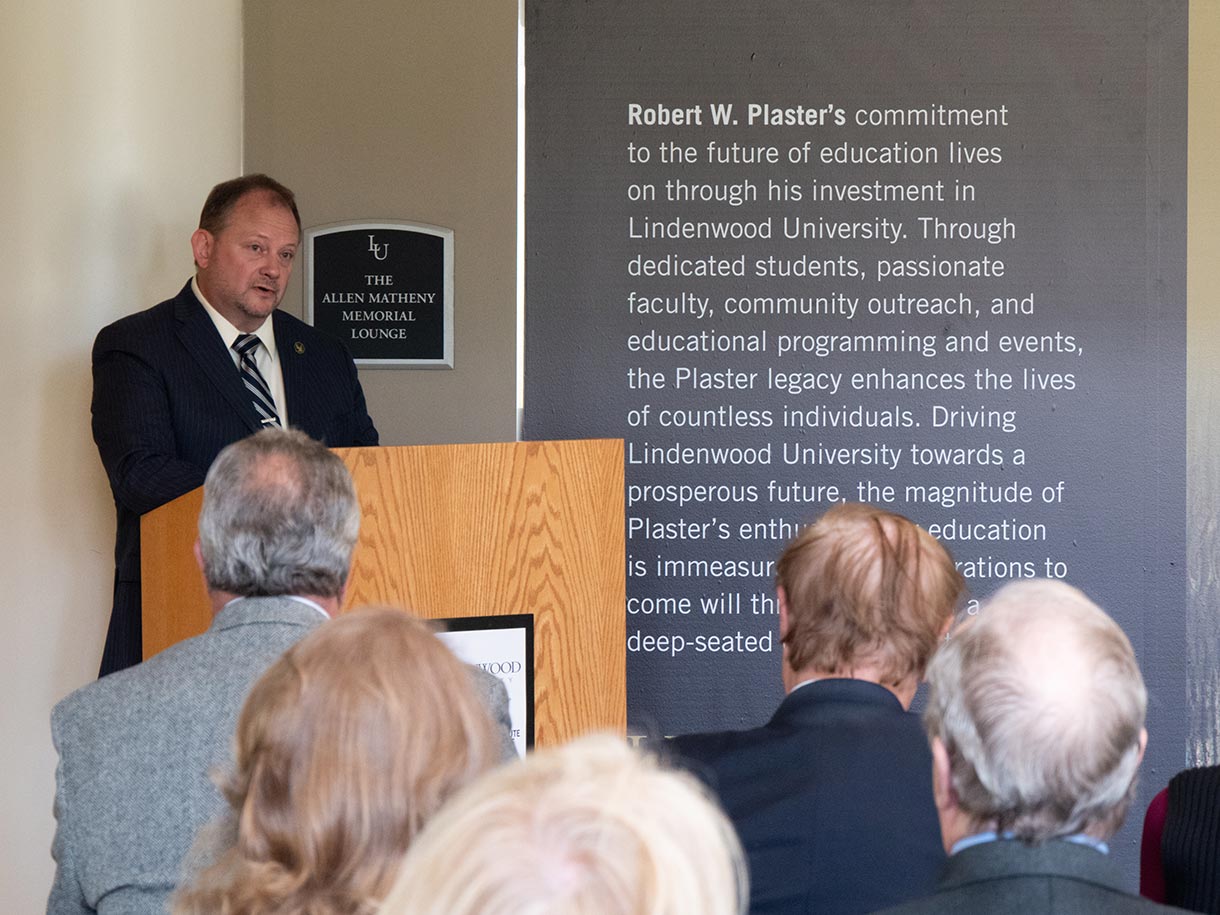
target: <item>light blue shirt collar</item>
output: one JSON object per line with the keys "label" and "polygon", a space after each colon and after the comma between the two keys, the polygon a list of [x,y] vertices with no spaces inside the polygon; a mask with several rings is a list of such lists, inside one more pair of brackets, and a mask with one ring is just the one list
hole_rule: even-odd
{"label": "light blue shirt collar", "polygon": [[[962,838],[950,849],[950,856],[971,847],[997,841],[1015,840],[1015,835],[1010,832],[999,834],[994,831],[986,831]],[[1060,840],[1091,847],[1103,854],[1109,855],[1108,843],[1082,833],[1072,835],[1060,837]]]}

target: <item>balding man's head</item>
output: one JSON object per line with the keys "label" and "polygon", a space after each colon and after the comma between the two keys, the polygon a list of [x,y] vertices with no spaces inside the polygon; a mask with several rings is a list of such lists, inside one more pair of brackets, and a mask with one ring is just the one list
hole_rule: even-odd
{"label": "balding man's head", "polygon": [[360,514],[352,480],[342,461],[320,443],[297,430],[267,429],[224,448],[213,463],[205,481],[203,505],[199,519],[199,552],[209,590],[245,596],[305,595],[337,599],[344,589],[359,528]]}
{"label": "balding man's head", "polygon": [[1006,585],[971,619],[958,628],[928,668],[929,700],[924,719],[930,736],[943,746],[955,805],[978,827],[992,827],[1033,843],[1082,831],[1106,839],[1122,824],[1143,750],[1146,691],[1130,643],[1119,627],[1080,591],[1057,581],[1027,581]]}
{"label": "balding man's head", "polygon": [[777,564],[777,586],[787,607],[786,662],[792,670],[846,675],[863,664],[878,670],[881,682],[891,686],[920,676],[964,592],[964,582],[944,547],[910,520],[890,512],[860,504],[843,504],[830,509],[815,523],[806,528],[788,545]]}

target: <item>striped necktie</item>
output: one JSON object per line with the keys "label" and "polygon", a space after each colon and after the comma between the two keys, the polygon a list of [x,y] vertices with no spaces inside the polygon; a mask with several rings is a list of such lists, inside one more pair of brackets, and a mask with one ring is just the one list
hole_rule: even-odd
{"label": "striped necktie", "polygon": [[252,398],[252,402],[264,428],[281,424],[271,392],[255,361],[255,354],[260,344],[260,338],[254,334],[240,334],[232,344],[232,348],[239,356],[239,370],[243,381]]}

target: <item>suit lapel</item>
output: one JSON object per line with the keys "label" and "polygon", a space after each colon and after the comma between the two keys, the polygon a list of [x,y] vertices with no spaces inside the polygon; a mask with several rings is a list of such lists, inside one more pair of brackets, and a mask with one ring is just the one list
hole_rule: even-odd
{"label": "suit lapel", "polygon": [[284,386],[285,394],[293,424],[297,425],[295,417],[302,410],[301,385],[303,381],[301,356],[304,352],[304,345],[298,340],[288,338],[293,336],[278,307],[272,315],[276,349]]}
{"label": "suit lapel", "polygon": [[327,392],[319,387],[327,382],[317,377],[318,365],[311,355],[293,317],[277,309],[272,315],[276,346],[281,370],[290,425],[305,432],[317,440],[326,442],[327,427],[325,412],[318,409],[318,404],[327,402]]}
{"label": "suit lapel", "polygon": [[253,432],[259,431],[261,424],[239,374],[212,321],[195,296],[189,283],[175,300],[176,336],[208,379],[234,410],[234,414]]}

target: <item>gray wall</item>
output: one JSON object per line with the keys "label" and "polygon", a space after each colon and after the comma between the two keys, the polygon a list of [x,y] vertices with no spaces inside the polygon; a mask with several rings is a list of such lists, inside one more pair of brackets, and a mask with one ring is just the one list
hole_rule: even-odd
{"label": "gray wall", "polygon": [[[398,2],[391,0],[338,4],[313,0],[260,0],[245,3],[245,171],[266,171],[296,191],[305,227],[354,219],[399,219],[450,227],[455,233],[455,367],[451,370],[365,369],[360,375],[384,445],[509,440],[515,439],[516,289],[516,83],[518,19],[516,3],[481,1],[454,3]],[[282,306],[302,314],[304,270],[297,270]]]}

